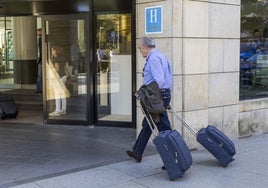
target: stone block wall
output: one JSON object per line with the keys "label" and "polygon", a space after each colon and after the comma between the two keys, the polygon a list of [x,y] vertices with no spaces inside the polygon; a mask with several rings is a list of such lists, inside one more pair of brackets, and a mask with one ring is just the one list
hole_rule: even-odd
{"label": "stone block wall", "polygon": [[242,101],[240,102],[239,109],[239,137],[243,137],[250,136],[254,134],[264,133],[268,133],[268,100],[266,99],[254,99],[256,100]]}
{"label": "stone block wall", "polygon": [[[233,139],[238,137],[239,101],[239,68],[240,22],[240,0],[216,0],[212,1],[180,0],[137,0],[136,11],[136,25],[137,41],[145,34],[145,8],[160,5],[163,7],[163,32],[158,34],[151,34],[150,36],[156,39],[157,48],[165,54],[166,54],[172,63],[174,81],[172,95],[172,100],[171,104],[175,110],[179,113],[197,130],[210,124],[215,125]],[[194,137],[170,114],[173,127],[182,133],[190,148],[194,148],[199,146]],[[146,60],[142,58],[137,49],[137,89],[142,84],[142,69]],[[137,124],[137,133],[140,131],[141,125],[142,114],[138,113]],[[136,111],[140,111],[139,106]]]}

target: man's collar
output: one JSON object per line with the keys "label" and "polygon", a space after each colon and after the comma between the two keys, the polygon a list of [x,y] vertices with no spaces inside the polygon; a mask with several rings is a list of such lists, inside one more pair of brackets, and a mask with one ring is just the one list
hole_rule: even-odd
{"label": "man's collar", "polygon": [[152,52],[156,50],[155,48],[152,48],[147,55],[146,60],[148,60],[148,59],[152,53]]}

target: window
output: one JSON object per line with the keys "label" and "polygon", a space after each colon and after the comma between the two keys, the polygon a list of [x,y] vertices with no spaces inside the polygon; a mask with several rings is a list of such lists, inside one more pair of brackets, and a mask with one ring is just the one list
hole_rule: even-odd
{"label": "window", "polygon": [[131,52],[131,14],[124,13],[120,14],[98,14],[96,22],[97,25],[96,30],[96,48],[97,75],[98,109],[98,121],[110,121],[131,122],[132,106],[131,79],[131,61],[132,57]]}
{"label": "window", "polygon": [[241,0],[241,32],[240,55],[240,100],[268,97],[268,0]]}
{"label": "window", "polygon": [[14,80],[13,65],[13,39],[13,32],[12,23],[13,18],[11,17],[0,17],[0,83],[3,84],[14,84]]}

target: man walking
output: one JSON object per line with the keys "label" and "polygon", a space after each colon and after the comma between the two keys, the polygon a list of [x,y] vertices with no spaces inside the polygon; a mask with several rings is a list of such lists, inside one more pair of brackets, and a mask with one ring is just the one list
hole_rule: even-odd
{"label": "man walking", "polygon": [[[155,40],[151,38],[147,37],[142,37],[138,45],[141,54],[146,60],[143,71],[143,84],[147,85],[154,81],[157,82],[163,99],[165,108],[167,108],[169,105],[171,97],[172,81],[172,76],[170,64],[168,60],[162,53],[155,49]],[[127,151],[127,154],[137,162],[141,162],[143,153],[152,133],[147,121],[144,117],[142,124],[142,129],[131,151]],[[167,112],[160,114],[160,122],[156,124],[159,131],[171,130],[170,123],[168,117]]]}

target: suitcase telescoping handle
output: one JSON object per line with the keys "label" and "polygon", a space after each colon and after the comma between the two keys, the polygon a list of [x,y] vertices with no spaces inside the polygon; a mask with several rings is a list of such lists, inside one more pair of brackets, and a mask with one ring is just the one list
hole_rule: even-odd
{"label": "suitcase telescoping handle", "polygon": [[142,112],[146,119],[146,121],[147,121],[152,132],[155,137],[159,134],[159,132],[156,125],[155,124],[149,112],[147,111],[149,110],[144,109],[142,104],[141,103],[141,102],[137,94],[136,95],[135,94],[136,98],[140,103],[141,108]]}
{"label": "suitcase telescoping handle", "polygon": [[141,108],[144,115],[147,121],[152,132],[155,137],[159,134],[159,132],[156,125],[155,124],[149,112],[147,111],[149,110],[144,109],[142,105],[141,104]]}
{"label": "suitcase telescoping handle", "polygon": [[179,121],[181,121],[186,128],[194,135],[196,136],[197,134],[197,132],[183,119],[178,113],[173,110],[171,106],[168,106],[168,111],[171,111]]}

